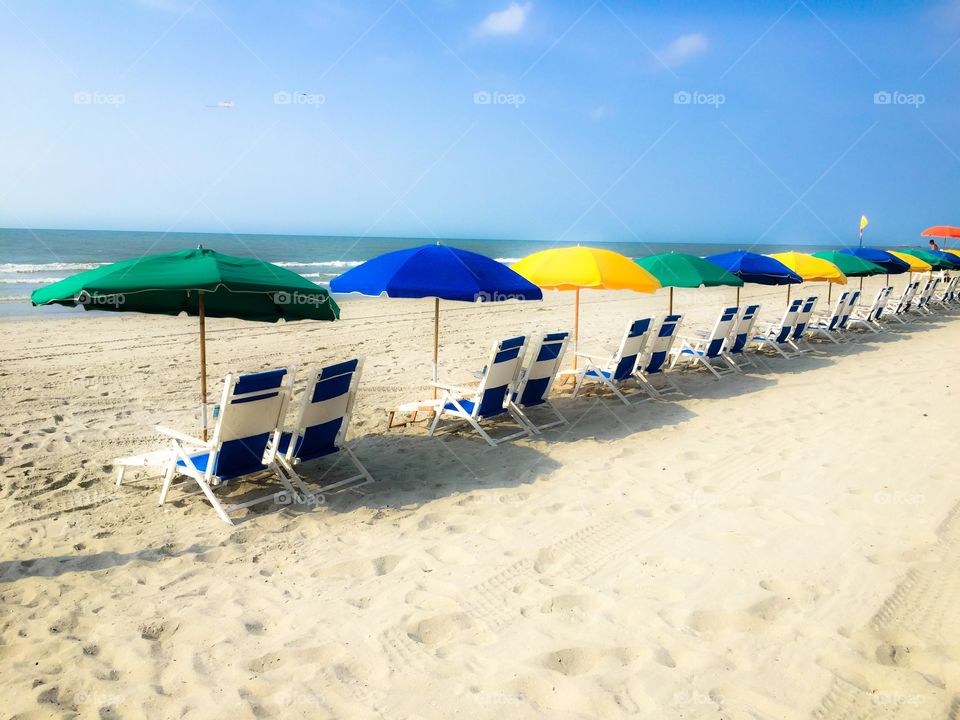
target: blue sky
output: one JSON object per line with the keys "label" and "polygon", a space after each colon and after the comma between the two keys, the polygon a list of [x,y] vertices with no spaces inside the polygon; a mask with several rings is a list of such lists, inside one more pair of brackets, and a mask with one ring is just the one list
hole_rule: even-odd
{"label": "blue sky", "polygon": [[0,0],[0,90],[6,102],[0,118],[4,170],[0,177],[1,226],[603,241],[855,242],[860,213],[871,219],[868,235],[879,244],[912,243],[927,224],[960,224],[957,190],[960,185],[960,0],[944,2],[595,2],[403,0],[242,3],[223,0]]}

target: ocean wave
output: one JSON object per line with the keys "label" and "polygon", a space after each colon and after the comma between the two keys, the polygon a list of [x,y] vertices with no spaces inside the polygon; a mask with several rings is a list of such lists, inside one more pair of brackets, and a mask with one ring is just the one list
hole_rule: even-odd
{"label": "ocean wave", "polygon": [[108,264],[106,263],[59,262],[34,264],[28,263],[4,263],[0,264],[0,274],[15,274],[60,271],[80,271],[92,269]]}
{"label": "ocean wave", "polygon": [[354,260],[346,261],[340,260],[335,261],[315,262],[302,262],[286,261],[272,263],[279,266],[289,268],[296,267],[324,267],[339,268],[354,267],[359,265],[366,261]]}
{"label": "ocean wave", "polygon": [[0,284],[5,285],[24,285],[47,284],[58,282],[65,278],[60,277],[54,278],[0,278]]}
{"label": "ocean wave", "polygon": [[513,264],[519,261],[522,258],[510,258],[512,257],[505,258],[501,258],[497,257],[499,258],[495,258],[496,261],[505,264]]}

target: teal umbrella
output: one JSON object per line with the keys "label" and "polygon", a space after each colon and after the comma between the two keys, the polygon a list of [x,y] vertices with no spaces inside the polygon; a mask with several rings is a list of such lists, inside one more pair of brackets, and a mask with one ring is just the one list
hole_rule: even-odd
{"label": "teal umbrella", "polygon": [[126,260],[89,270],[36,290],[30,295],[33,306],[48,305],[80,306],[87,310],[175,315],[183,313],[199,318],[203,439],[206,439],[206,408],[207,398],[206,375],[205,317],[226,317],[265,322],[301,320],[336,320],[339,316],[339,308],[326,290],[290,270],[252,258],[234,257],[199,247],[194,249]]}
{"label": "teal umbrella", "polygon": [[742,287],[744,283],[740,278],[714,263],[697,256],[683,253],[664,253],[635,259],[636,263],[653,275],[663,287],[669,287],[669,313],[673,314],[673,287],[691,288],[704,287],[729,286]]}

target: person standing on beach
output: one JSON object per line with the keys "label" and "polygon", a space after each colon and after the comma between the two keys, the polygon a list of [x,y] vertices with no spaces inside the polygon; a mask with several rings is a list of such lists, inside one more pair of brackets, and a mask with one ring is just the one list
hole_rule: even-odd
{"label": "person standing on beach", "polygon": [[935,240],[931,238],[929,241],[930,249],[933,251],[939,251],[940,249],[938,245]]}

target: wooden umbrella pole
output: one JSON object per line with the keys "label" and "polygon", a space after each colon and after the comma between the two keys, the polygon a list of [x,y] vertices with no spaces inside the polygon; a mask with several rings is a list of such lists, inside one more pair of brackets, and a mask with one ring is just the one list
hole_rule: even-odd
{"label": "wooden umbrella pole", "polygon": [[432,375],[433,387],[433,399],[436,399],[438,391],[436,384],[438,381],[438,356],[439,334],[439,296],[435,300],[434,311],[435,309],[434,326],[434,336],[433,359]]}
{"label": "wooden umbrella pole", "polygon": [[[828,309],[832,301],[832,283],[828,282]],[[862,283],[862,278],[861,281]]]}
{"label": "wooden umbrella pole", "polygon": [[736,289],[736,304],[739,308],[740,302],[740,298],[741,288],[738,286]]}
{"label": "wooden umbrella pole", "polygon": [[574,341],[574,370],[576,370],[578,365],[578,358],[577,354],[579,346],[579,317],[580,295],[580,289],[578,286],[575,290],[574,331],[573,329]]}
{"label": "wooden umbrella pole", "polygon": [[672,285],[669,289],[669,307],[668,314],[672,315],[673,313],[674,287],[673,289]]}
{"label": "wooden umbrella pole", "polygon": [[206,361],[205,338],[205,315],[204,292],[199,289],[198,296],[200,358],[201,373],[200,375],[201,397],[202,431],[201,439],[205,441],[208,439],[207,408],[207,384]]}

